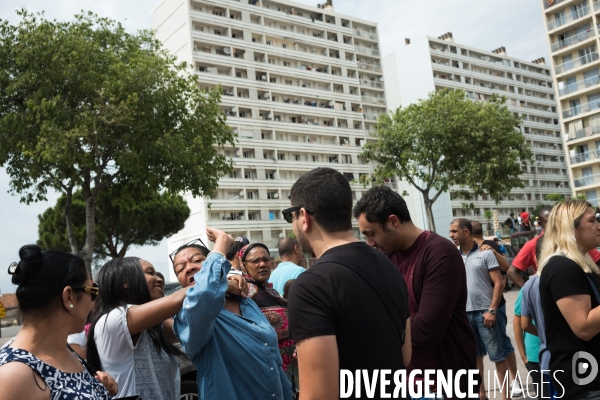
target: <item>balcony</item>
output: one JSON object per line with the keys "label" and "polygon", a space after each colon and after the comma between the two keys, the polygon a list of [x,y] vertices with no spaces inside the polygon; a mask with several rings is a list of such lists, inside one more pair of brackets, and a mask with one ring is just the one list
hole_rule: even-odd
{"label": "balcony", "polygon": [[596,1],[595,3],[594,1],[593,7],[594,5],[594,10],[596,11],[600,10],[600,1]]}
{"label": "balcony", "polygon": [[365,120],[373,121],[377,121],[378,118],[380,114],[364,113],[363,112],[363,116]]}
{"label": "balcony", "polygon": [[596,75],[583,81],[577,82],[566,86],[559,90],[559,95],[561,96],[578,91],[583,89],[592,87],[600,84],[600,76]]}
{"label": "balcony", "polygon": [[578,33],[569,37],[564,40],[552,43],[551,47],[551,51],[554,52],[568,47],[568,46],[576,44],[580,42],[588,39],[594,36],[594,32],[593,28],[590,28],[585,32]]}
{"label": "balcony", "polygon": [[362,96],[362,102],[365,103],[375,104],[383,106],[386,106],[386,102],[384,98],[379,98],[368,96]]}
{"label": "balcony", "polygon": [[383,86],[384,85],[380,82],[371,81],[367,80],[361,80],[360,84],[363,86],[381,89]]}
{"label": "balcony", "polygon": [[377,41],[378,39],[378,35],[374,33],[373,33],[357,30],[354,31],[355,36],[368,39]]}
{"label": "balcony", "polygon": [[585,55],[574,60],[569,61],[565,63],[555,66],[555,74],[560,74],[572,69],[589,63],[595,61],[599,59],[598,52],[593,52],[593,53]]}
{"label": "balcony", "polygon": [[380,56],[380,52],[378,49],[368,48],[360,46],[355,46],[357,52],[361,54],[369,55],[378,57]]}
{"label": "balcony", "polygon": [[568,118],[595,110],[600,109],[600,100],[599,100],[583,104],[567,109],[563,111],[563,118]]}
{"label": "balcony", "polygon": [[588,151],[580,153],[579,153],[570,157],[571,164],[576,164],[600,159],[599,158],[598,153],[598,151]]}
{"label": "balcony", "polygon": [[544,9],[547,9],[554,6],[559,4],[565,1],[566,0],[544,0],[543,5],[544,3]]}
{"label": "balcony", "polygon": [[580,178],[574,179],[574,186],[576,187],[580,187],[597,184],[600,184],[600,174],[594,174],[596,175],[591,175]]}
{"label": "balcony", "polygon": [[377,72],[378,73],[382,73],[382,67],[378,65],[372,64],[371,63],[357,62],[357,65],[359,69]]}
{"label": "balcony", "polygon": [[569,131],[567,141],[571,141],[587,137],[595,136],[600,134],[600,126],[596,126],[592,127],[587,127],[576,131],[570,132]]}
{"label": "balcony", "polygon": [[565,16],[561,18],[557,18],[547,23],[548,31],[550,31],[564,25],[576,20],[588,14],[589,10],[588,5],[574,12],[568,12]]}

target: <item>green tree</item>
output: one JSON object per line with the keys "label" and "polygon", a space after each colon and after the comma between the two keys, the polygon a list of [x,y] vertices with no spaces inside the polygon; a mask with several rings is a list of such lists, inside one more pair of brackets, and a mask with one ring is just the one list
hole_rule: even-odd
{"label": "green tree", "polygon": [[[190,210],[185,200],[179,195],[152,192],[135,194],[135,201],[130,200],[134,197],[119,185],[113,185],[102,191],[95,203],[95,219],[96,239],[94,252],[97,258],[107,258],[124,257],[130,245],[158,245],[162,239],[181,230],[190,214]],[[67,234],[64,210],[67,196],[63,195],[57,201],[55,206],[47,209],[43,214],[38,216],[39,222],[38,230],[39,238],[37,244],[44,248],[48,248],[71,251]],[[71,210],[74,230],[78,243],[84,243],[86,234],[85,203],[81,189],[73,194]]]}
{"label": "green tree", "polygon": [[378,140],[365,146],[363,157],[376,163],[374,175],[370,177],[361,176],[363,183],[368,183],[369,179],[377,183],[388,177],[397,176],[415,187],[423,196],[430,229],[435,230],[432,206],[442,193],[446,192],[452,187],[458,187],[457,194],[466,200],[471,200],[472,196],[487,193],[498,202],[499,197],[512,189],[525,186],[520,178],[522,163],[530,160],[532,154],[518,128],[522,120],[507,109],[504,97],[493,96],[488,102],[470,101],[462,90],[442,90],[431,93],[428,98],[380,117],[374,135]]}
{"label": "green tree", "polygon": [[[10,191],[27,203],[46,199],[46,192],[53,189],[65,195],[64,215],[71,252],[83,257],[89,270],[96,241],[95,203],[102,192],[116,183],[156,192],[165,190],[171,193],[189,192],[195,196],[210,194],[216,189],[220,175],[231,170],[231,161],[219,154],[217,146],[235,142],[233,132],[226,124],[226,117],[219,108],[220,92],[218,88],[207,91],[200,88],[190,66],[176,63],[148,30],[129,35],[119,23],[90,13],[78,15],[73,22],[48,21],[41,15],[34,15],[24,10],[18,12],[22,19],[16,26],[0,20],[0,165],[5,166],[10,179]],[[85,236],[78,236],[73,220],[73,195],[79,188],[82,192],[82,198],[85,203]]]}

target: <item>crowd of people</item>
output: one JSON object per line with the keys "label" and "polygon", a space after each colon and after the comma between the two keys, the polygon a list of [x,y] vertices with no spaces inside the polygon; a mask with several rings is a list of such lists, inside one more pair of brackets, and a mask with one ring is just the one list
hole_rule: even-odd
{"label": "crowd of people", "polygon": [[[187,357],[196,368],[199,399],[341,399],[340,371],[422,371],[414,377],[430,394],[397,397],[417,399],[461,398],[457,393],[469,393],[472,382],[458,371],[480,370],[475,389],[478,399],[488,399],[482,366],[485,355],[495,364],[497,374],[508,379],[501,396],[505,399],[524,393],[518,382],[515,350],[506,331],[508,319],[503,291],[506,273],[521,290],[514,308],[515,343],[535,386],[526,395],[580,400],[600,398],[600,382],[592,360],[600,360],[600,257],[600,223],[589,203],[572,199],[541,210],[535,219],[542,234],[527,243],[510,266],[496,242],[484,240],[480,222],[459,218],[451,222],[448,239],[414,225],[403,197],[386,186],[371,187],[355,204],[347,178],[331,168],[318,168],[302,176],[290,190],[291,207],[281,212],[296,236],[284,239],[277,245],[281,261],[275,270],[269,248],[209,227],[206,233],[213,245],[211,250],[198,238],[170,253],[173,271],[183,289],[164,296],[164,280],[150,262],[134,257],[116,258],[104,264],[93,282],[81,257],[28,244],[19,250],[19,260],[9,267],[23,319],[23,329],[0,350],[0,399],[126,399],[167,400],[180,398],[179,357]],[[423,375],[427,369],[461,376],[450,393]],[[353,398],[384,398],[385,382],[381,380],[354,392]],[[590,374],[583,373],[575,357],[581,357],[593,366]],[[305,252],[318,259],[308,270],[301,266]],[[517,272],[533,266],[535,274],[525,283]],[[351,225],[354,216],[366,243],[355,237]]]}

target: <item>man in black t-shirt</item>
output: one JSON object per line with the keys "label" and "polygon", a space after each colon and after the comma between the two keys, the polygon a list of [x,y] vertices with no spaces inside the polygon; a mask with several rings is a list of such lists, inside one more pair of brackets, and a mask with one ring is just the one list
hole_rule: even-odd
{"label": "man in black t-shirt", "polygon": [[[366,370],[372,378],[374,370],[391,370],[385,392],[392,394],[394,389],[393,376],[396,371],[402,371],[410,360],[411,351],[410,326],[406,283],[400,273],[383,254],[354,237],[351,224],[352,210],[352,193],[347,178],[331,168],[318,168],[302,176],[292,187],[290,195],[292,207],[283,211],[284,218],[292,224],[294,232],[303,249],[313,253],[319,259],[316,264],[299,276],[290,290],[288,306],[290,330],[292,337],[296,343],[301,391],[306,398],[340,399],[340,370],[347,370],[354,378],[357,370]],[[349,379],[344,379],[343,392],[352,391],[350,398],[372,398],[363,379],[349,387]],[[381,395],[380,378],[375,386],[376,398]]]}

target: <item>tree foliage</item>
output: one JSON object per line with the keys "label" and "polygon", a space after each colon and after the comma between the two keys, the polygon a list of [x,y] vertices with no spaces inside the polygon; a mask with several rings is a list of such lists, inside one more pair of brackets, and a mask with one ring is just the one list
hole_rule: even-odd
{"label": "tree foliage", "polygon": [[[114,185],[101,192],[95,203],[95,217],[96,239],[94,252],[97,258],[107,258],[124,257],[130,245],[158,245],[162,239],[181,230],[190,214],[190,210],[185,200],[179,195],[152,192],[146,193],[135,193],[135,201],[131,201],[133,195],[120,185]],[[56,206],[47,209],[43,214],[38,216],[39,222],[38,230],[39,238],[37,243],[40,247],[71,251],[66,229],[66,222],[64,216],[65,194],[57,200]],[[86,226],[85,215],[85,203],[81,190],[73,194],[72,207],[72,217],[75,235],[78,243],[85,243]]]}
{"label": "tree foliage", "polygon": [[[468,100],[463,90],[440,90],[430,94],[428,98],[386,115],[382,115],[376,125],[375,136],[378,140],[365,146],[364,155],[367,160],[377,162],[372,180],[379,183],[385,178],[395,176],[404,179],[422,193],[427,211],[430,229],[436,230],[431,207],[440,195],[451,188],[467,201],[473,196],[487,193],[498,202],[499,197],[514,188],[524,187],[520,176],[521,164],[531,159],[531,153],[525,142],[524,136],[518,130],[521,120],[506,108],[506,98],[495,96],[486,102]],[[364,183],[370,178],[363,178]]]}
{"label": "tree foliage", "polygon": [[[198,87],[197,79],[185,62],[178,65],[148,30],[129,35],[119,23],[90,13],[78,15],[73,22],[48,21],[42,16],[22,11],[18,12],[22,20],[15,26],[0,20],[0,165],[5,166],[10,179],[11,192],[21,196],[21,201],[28,203],[45,199],[47,191],[53,189],[65,195],[64,213],[71,250],[84,258],[89,269],[95,242],[95,203],[102,192],[115,183],[154,192],[165,190],[172,193],[188,191],[195,196],[212,193],[216,188],[220,176],[231,169],[231,162],[221,155],[215,147],[234,142],[233,131],[225,124],[226,117],[219,108],[220,94],[218,88],[206,91]],[[85,203],[85,238],[76,235],[72,217],[73,192],[82,190],[82,198]]]}

